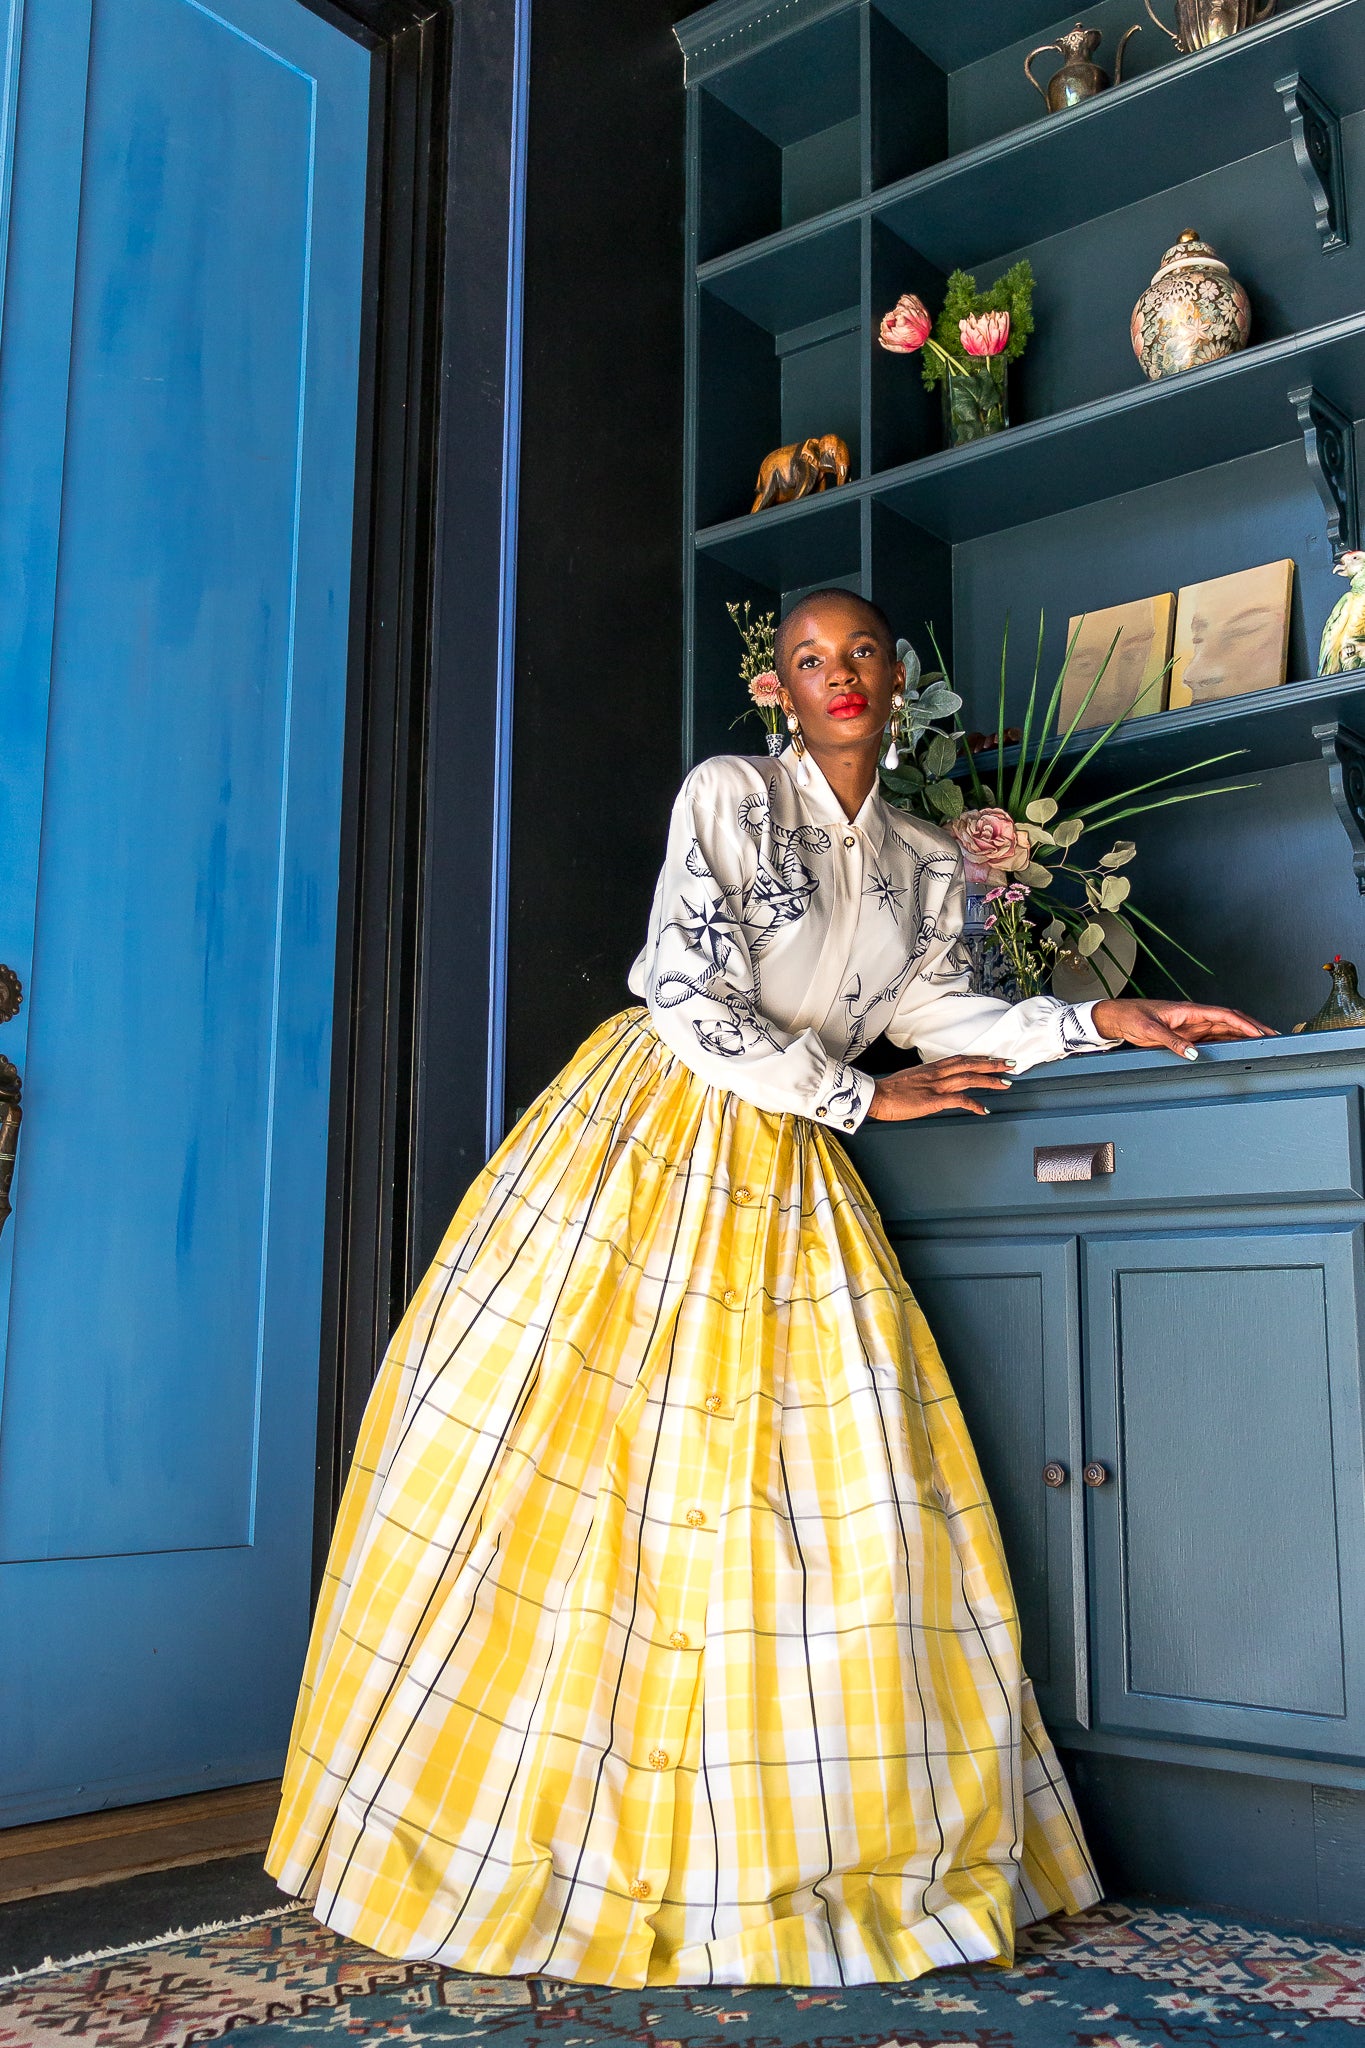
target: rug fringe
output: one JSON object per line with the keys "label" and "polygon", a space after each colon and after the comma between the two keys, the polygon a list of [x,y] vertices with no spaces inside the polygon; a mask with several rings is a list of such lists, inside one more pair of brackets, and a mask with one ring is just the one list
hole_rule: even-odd
{"label": "rug fringe", "polygon": [[294,1900],[285,1905],[231,1919],[211,1921],[172,1930],[158,1937],[151,1937],[58,1959],[46,1958],[42,1964],[0,1975],[0,1990],[30,1979],[55,1974],[77,1967],[104,1962],[181,1941],[262,1923],[298,1910],[298,1901]]}

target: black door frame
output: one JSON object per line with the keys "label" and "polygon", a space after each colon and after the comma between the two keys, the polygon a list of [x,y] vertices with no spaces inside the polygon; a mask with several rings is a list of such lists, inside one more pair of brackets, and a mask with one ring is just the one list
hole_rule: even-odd
{"label": "black door frame", "polygon": [[528,0],[304,0],[304,4],[373,50],[362,349],[315,1502],[315,1583],[320,1573],[366,1398],[390,1335],[434,1243],[423,1217],[445,1216],[499,1131],[511,640],[520,341],[520,220],[523,189]]}

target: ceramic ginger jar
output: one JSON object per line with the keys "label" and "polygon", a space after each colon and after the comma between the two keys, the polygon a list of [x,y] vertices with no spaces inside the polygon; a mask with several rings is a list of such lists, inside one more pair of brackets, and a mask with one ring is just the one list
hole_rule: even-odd
{"label": "ceramic ginger jar", "polygon": [[1133,310],[1130,330],[1134,351],[1149,380],[1188,370],[1238,351],[1246,345],[1250,330],[1250,309],[1247,293],[1210,246],[1193,229],[1184,231],[1166,255]]}

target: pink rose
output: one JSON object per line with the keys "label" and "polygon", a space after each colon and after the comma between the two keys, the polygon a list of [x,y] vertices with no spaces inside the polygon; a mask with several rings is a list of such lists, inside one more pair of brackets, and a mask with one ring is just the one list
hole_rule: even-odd
{"label": "pink rose", "polygon": [[922,301],[914,294],[904,294],[883,318],[879,328],[880,345],[893,352],[912,353],[922,348],[932,330],[932,319]]}
{"label": "pink rose", "polygon": [[775,671],[770,670],[753,677],[748,686],[749,694],[753,703],[760,708],[769,708],[777,705],[780,700],[780,681]]}
{"label": "pink rose", "polygon": [[1010,334],[1010,314],[1000,309],[966,317],[959,322],[959,332],[964,350],[971,356],[995,356],[1005,350]]}
{"label": "pink rose", "polygon": [[968,881],[976,887],[989,876],[995,877],[1027,867],[1032,859],[1032,846],[1027,834],[1022,832],[1008,812],[999,807],[977,810],[965,810],[950,822],[948,829],[962,848]]}

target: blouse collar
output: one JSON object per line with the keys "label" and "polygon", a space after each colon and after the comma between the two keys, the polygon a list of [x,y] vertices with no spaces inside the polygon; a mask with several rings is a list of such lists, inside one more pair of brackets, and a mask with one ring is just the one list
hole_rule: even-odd
{"label": "blouse collar", "polygon": [[842,804],[831,788],[810,751],[805,753],[805,764],[809,780],[804,787],[795,779],[796,756],[789,746],[777,758],[792,782],[798,803],[811,818],[840,830],[846,830],[850,822],[865,836],[876,853],[882,853],[885,827],[885,807],[876,782],[853,820],[849,821]]}

